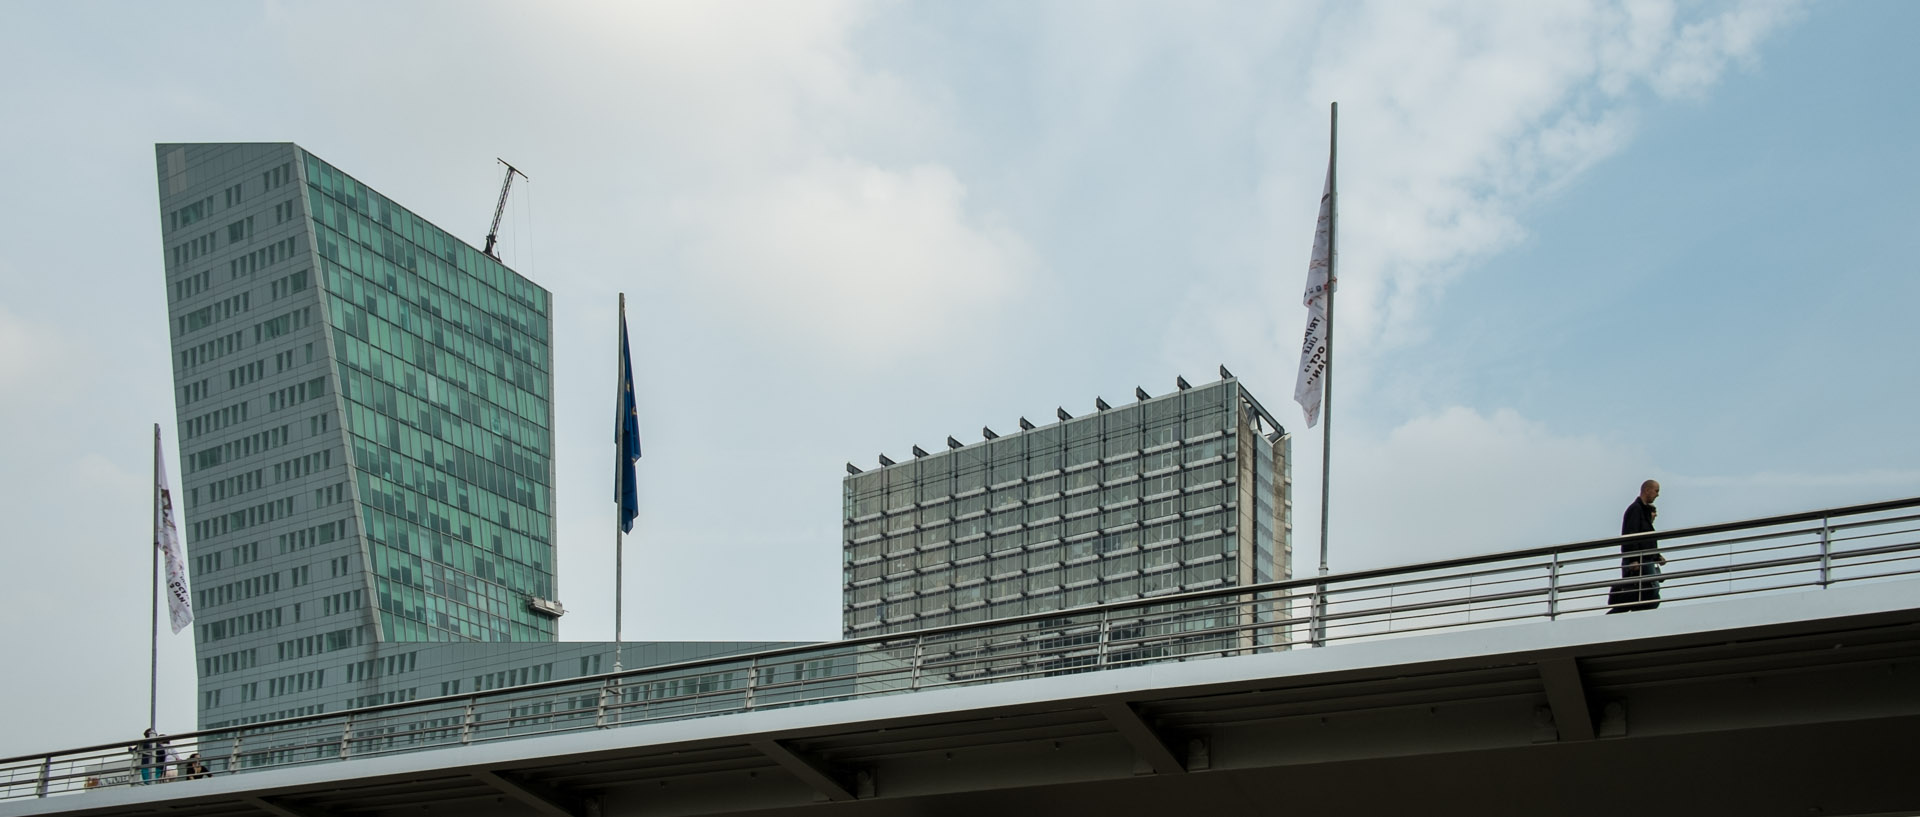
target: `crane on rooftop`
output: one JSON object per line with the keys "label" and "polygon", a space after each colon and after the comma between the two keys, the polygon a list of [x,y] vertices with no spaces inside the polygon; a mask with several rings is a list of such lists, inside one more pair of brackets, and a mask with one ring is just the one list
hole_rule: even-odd
{"label": "crane on rooftop", "polygon": [[518,175],[522,178],[529,178],[503,159],[497,159],[507,170],[499,196],[489,233],[487,234],[483,253],[497,261],[500,260],[495,251],[498,231],[514,176]]}

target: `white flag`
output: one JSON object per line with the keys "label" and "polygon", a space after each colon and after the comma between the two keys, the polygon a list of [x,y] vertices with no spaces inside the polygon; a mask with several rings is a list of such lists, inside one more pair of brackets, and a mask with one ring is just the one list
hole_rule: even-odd
{"label": "white flag", "polygon": [[1323,386],[1329,362],[1329,295],[1336,289],[1337,279],[1331,275],[1331,235],[1334,203],[1333,188],[1333,170],[1330,165],[1320,207],[1315,238],[1303,304],[1308,307],[1308,317],[1294,397],[1304,410],[1307,426],[1312,428],[1318,421],[1324,394]]}
{"label": "white flag", "polygon": [[155,427],[156,517],[154,527],[154,546],[162,552],[165,564],[167,597],[172,631],[177,634],[193,621],[186,572],[179,537],[174,521],[173,509],[164,462],[159,427]]}

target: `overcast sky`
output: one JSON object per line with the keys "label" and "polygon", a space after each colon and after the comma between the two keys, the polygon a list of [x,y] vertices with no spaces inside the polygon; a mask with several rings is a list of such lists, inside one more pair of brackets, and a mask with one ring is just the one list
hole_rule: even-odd
{"label": "overcast sky", "polygon": [[[499,185],[498,156],[527,171],[501,232],[502,257],[555,295],[561,635],[591,641],[612,637],[611,405],[616,292],[629,294],[644,442],[640,533],[628,542],[628,638],[825,640],[839,635],[842,468],[1037,418],[1211,379],[1223,363],[1295,431],[1296,573],[1315,569],[1321,445],[1290,399],[1305,313],[1299,301],[1327,156],[1328,102],[1340,101],[1341,243],[1331,530],[1334,571],[1611,535],[1641,479],[1660,478],[1664,528],[1920,494],[1920,434],[1915,434],[1920,172],[1917,150],[1920,3],[1461,2],[463,3],[12,3],[1,31],[0,421],[11,433],[0,467],[10,611],[0,633],[8,716],[0,756],[132,737],[147,714],[150,425],[160,421],[178,473],[153,143],[292,140],[456,235],[481,244]],[[192,640],[162,636],[162,730],[193,728]]]}

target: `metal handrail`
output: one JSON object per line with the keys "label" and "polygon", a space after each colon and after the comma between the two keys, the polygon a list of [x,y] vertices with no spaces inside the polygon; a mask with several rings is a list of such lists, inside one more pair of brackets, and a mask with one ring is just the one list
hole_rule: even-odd
{"label": "metal handrail", "polygon": [[[595,729],[1169,661],[1191,661],[1530,620],[1549,620],[1608,610],[1608,590],[1621,582],[1611,568],[1628,544],[1657,539],[1660,553],[1682,568],[1659,577],[1672,602],[1832,585],[1856,580],[1920,574],[1920,539],[1886,540],[1920,532],[1920,496],[1629,536],[1597,539],[1315,577],[1186,592],[810,645],[790,646],[589,676],[170,735],[179,752],[204,748],[209,774],[296,765],[568,731]],[[107,772],[133,783],[185,776],[178,754],[161,767],[146,763],[137,739],[0,759],[0,800],[63,794]]]}

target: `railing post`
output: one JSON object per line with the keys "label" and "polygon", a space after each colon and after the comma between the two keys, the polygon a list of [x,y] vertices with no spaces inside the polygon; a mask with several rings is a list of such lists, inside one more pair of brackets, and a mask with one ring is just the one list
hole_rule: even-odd
{"label": "railing post", "polygon": [[36,796],[39,798],[44,798],[48,796],[50,781],[52,757],[50,754],[43,762],[38,783]]}
{"label": "railing post", "polygon": [[475,714],[475,702],[473,698],[469,697],[463,710],[460,743],[465,746],[471,743],[473,733]]}
{"label": "railing post", "polygon": [[240,733],[236,731],[232,739],[232,746],[229,759],[228,770],[229,774],[236,773],[239,769],[239,761],[242,739]]}
{"label": "railing post", "polygon": [[605,728],[606,724],[607,710],[609,699],[613,693],[615,681],[610,677],[603,685],[598,700],[595,723],[596,728]]}
{"label": "railing post", "polygon": [[1109,667],[1110,659],[1111,623],[1108,608],[1101,606],[1100,611],[1100,616],[1097,661],[1097,666],[1103,669]]}
{"label": "railing post", "polygon": [[922,664],[924,660],[924,642],[922,638],[916,637],[911,667],[909,691],[918,691],[922,670]]}
{"label": "railing post", "polygon": [[345,717],[343,724],[342,731],[341,743],[339,751],[339,758],[343,760],[348,759],[350,755],[350,745],[352,738],[352,715],[350,714]]}
{"label": "railing post", "polygon": [[1820,564],[1819,583],[1820,587],[1825,588],[1829,585],[1831,577],[1831,541],[1830,518],[1823,515],[1820,537]]}
{"label": "railing post", "polygon": [[1560,579],[1560,566],[1559,555],[1557,551],[1551,555],[1549,567],[1548,616],[1550,621],[1557,619],[1558,607],[1558,587]]}
{"label": "railing post", "polygon": [[747,669],[747,681],[745,699],[745,710],[751,712],[754,708],[759,671],[757,657],[750,660]]}
{"label": "railing post", "polygon": [[1259,616],[1259,593],[1251,593],[1243,596],[1237,595],[1223,598],[1234,599],[1231,615],[1233,626],[1229,641],[1232,646],[1230,655],[1237,656],[1254,654],[1260,637]]}
{"label": "railing post", "polygon": [[1317,582],[1314,586],[1315,590],[1312,600],[1309,625],[1313,646],[1317,648],[1325,646],[1325,623],[1324,618],[1326,610],[1326,586],[1324,582]]}

